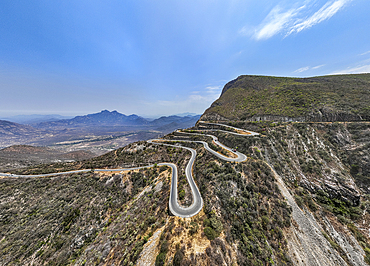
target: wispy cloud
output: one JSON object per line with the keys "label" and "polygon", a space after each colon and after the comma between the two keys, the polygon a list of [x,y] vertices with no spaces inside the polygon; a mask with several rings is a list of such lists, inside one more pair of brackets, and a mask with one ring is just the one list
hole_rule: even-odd
{"label": "wispy cloud", "polygon": [[309,1],[305,1],[301,3],[296,3],[290,7],[283,7],[280,5],[275,6],[266,17],[261,24],[253,29],[244,26],[240,31],[241,34],[250,35],[257,40],[262,40],[270,38],[276,34],[285,32],[285,36],[295,33],[298,33],[331,18],[348,3],[353,0],[331,0],[322,6],[319,10],[315,11],[315,5],[309,5]]}
{"label": "wispy cloud", "polygon": [[355,67],[351,67],[346,69],[332,72],[331,74],[355,74],[366,73],[370,73],[370,64],[366,64],[368,65],[359,65]]}
{"label": "wispy cloud", "polygon": [[221,91],[222,87],[220,86],[207,86],[205,89],[208,94],[215,94],[219,95]]}
{"label": "wispy cloud", "polygon": [[306,71],[310,69],[310,67],[306,66],[308,67],[303,67],[298,69],[293,72],[295,73],[300,73]]}
{"label": "wispy cloud", "polygon": [[314,70],[322,67],[325,66],[324,64],[322,65],[320,65],[312,67],[308,66],[300,68],[292,72],[295,73],[299,73],[304,72],[310,70]]}
{"label": "wispy cloud", "polygon": [[368,51],[366,52],[363,53],[359,55],[361,56],[366,55],[370,53],[370,51]]}
{"label": "wispy cloud", "polygon": [[187,112],[203,113],[215,100],[219,97],[222,90],[222,86],[208,86],[203,89],[191,92],[189,96],[182,98],[177,98],[173,100],[167,101],[169,100],[161,100],[154,102],[143,102],[149,109],[155,110],[155,112],[163,114],[173,114]]}
{"label": "wispy cloud", "polygon": [[313,69],[317,69],[322,67],[326,65],[324,64],[320,65],[317,66],[311,68]]}
{"label": "wispy cloud", "polygon": [[[281,6],[276,6],[268,15],[264,20],[260,26],[256,29],[253,35],[254,39],[260,40],[267,39],[275,35],[287,27],[298,13],[302,7],[295,9],[291,9],[287,11],[283,12]],[[246,32],[247,28],[243,27],[242,32]]]}
{"label": "wispy cloud", "polygon": [[345,4],[351,1],[352,0],[335,0],[337,1],[332,1],[327,3],[321,8],[311,16],[306,19],[302,19],[299,23],[299,20],[296,21],[295,25],[293,25],[287,35],[291,34],[295,32],[298,33],[313,26],[326,20],[329,19],[333,16],[342,8],[343,8]]}

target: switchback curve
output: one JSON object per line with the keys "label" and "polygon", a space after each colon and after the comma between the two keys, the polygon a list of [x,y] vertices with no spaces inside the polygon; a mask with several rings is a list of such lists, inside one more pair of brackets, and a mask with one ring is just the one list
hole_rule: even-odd
{"label": "switchback curve", "polygon": [[[185,173],[193,196],[193,202],[191,206],[187,207],[181,207],[178,202],[178,193],[177,189],[178,177],[178,173],[177,166],[172,163],[159,163],[156,165],[165,165],[172,168],[171,187],[170,191],[169,208],[174,215],[184,218],[191,217],[199,213],[203,206],[203,200],[196,184],[193,178],[192,172],[193,166],[196,156],[196,150],[188,147],[158,142],[163,140],[157,139],[154,139],[146,141],[152,144],[170,146],[178,148],[180,147],[191,152],[191,157],[186,167]],[[235,155],[235,158],[223,155],[211,149],[207,142],[199,141],[181,140],[180,142],[189,142],[201,143],[207,151],[211,152],[214,155],[223,160],[233,162],[242,162],[246,160],[247,156],[237,151],[235,151],[219,142],[216,136],[208,134],[192,133],[180,131],[176,131],[185,134],[204,135],[212,137],[214,143],[222,148],[227,150]],[[47,174],[31,175],[18,175],[6,173],[0,173],[0,176],[25,178],[30,177],[44,177],[61,175],[75,173],[88,172],[94,169],[83,169],[85,170],[80,170]],[[200,121],[199,123],[215,125],[219,125],[231,128],[235,130],[246,132],[248,134],[243,134],[227,131],[214,129],[208,131],[220,131],[242,136],[247,136],[260,135],[257,133],[222,124],[204,122]],[[155,165],[149,165],[147,166],[117,169],[95,169],[93,170],[99,172],[106,171],[126,171],[152,167]],[[180,140],[164,140],[167,141],[174,141],[178,142]]]}

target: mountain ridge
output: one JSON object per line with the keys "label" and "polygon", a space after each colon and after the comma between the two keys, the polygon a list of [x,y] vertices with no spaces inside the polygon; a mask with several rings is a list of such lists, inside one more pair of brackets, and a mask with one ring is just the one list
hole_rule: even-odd
{"label": "mountain ridge", "polygon": [[120,113],[116,111],[111,112],[107,110],[104,110],[98,113],[89,114],[81,116],[77,116],[71,119],[65,119],[54,121],[48,122],[44,122],[33,125],[38,128],[46,128],[56,126],[69,126],[67,127],[76,126],[81,126],[106,125],[144,125],[149,124],[147,120],[137,115],[133,114],[128,116]]}
{"label": "mountain ridge", "polygon": [[64,144],[63,149],[68,149],[68,147],[75,149],[86,148],[86,144],[90,150],[97,154],[101,154],[112,149],[111,146],[116,148],[126,145],[131,142],[140,140],[144,140],[168,133],[180,128],[185,128],[193,126],[201,116],[163,116],[152,121],[134,114],[128,116],[115,111],[111,111],[104,110],[98,113],[79,116],[69,119],[47,122],[29,125],[25,125],[3,120],[0,120],[0,147],[4,147],[21,144],[27,144],[39,146],[57,146],[61,148],[60,144]]}
{"label": "mountain ridge", "polygon": [[180,122],[180,123],[197,120],[201,115],[189,116],[191,115],[183,116],[174,115],[168,116],[163,116],[159,118],[152,120],[147,119],[142,117],[135,114],[128,115],[122,114],[115,110],[113,111],[103,110],[98,113],[89,114],[82,116],[77,116],[71,119],[64,119],[56,121],[44,122],[32,125],[37,128],[41,128],[66,127],[98,126],[96,125],[109,126],[145,126],[143,127],[151,126],[149,127],[161,126],[175,122]]}
{"label": "mountain ridge", "polygon": [[31,125],[36,123],[45,122],[55,121],[63,119],[69,119],[74,118],[69,116],[64,116],[56,114],[41,115],[39,114],[34,114],[32,115],[19,115],[8,117],[4,117],[0,118],[2,120],[4,120],[16,123],[23,124]]}
{"label": "mountain ridge", "polygon": [[205,112],[202,116],[202,120],[236,120],[257,121],[261,120],[280,121],[332,122],[333,121],[370,121],[370,74],[353,74],[349,75],[342,75],[324,76],[304,78],[261,76],[243,75],[229,82],[225,85],[219,98]]}
{"label": "mountain ridge", "polygon": [[29,125],[25,125],[8,121],[4,120],[0,120],[0,137],[1,135],[6,136],[10,136],[25,135],[38,133],[41,131]]}

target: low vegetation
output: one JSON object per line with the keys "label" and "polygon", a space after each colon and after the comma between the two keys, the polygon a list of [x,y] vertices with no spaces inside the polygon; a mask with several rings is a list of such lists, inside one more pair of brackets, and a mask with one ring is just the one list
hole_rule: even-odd
{"label": "low vegetation", "polygon": [[231,120],[241,120],[264,116],[275,116],[291,118],[302,118],[306,121],[349,121],[365,119],[370,121],[370,74],[359,74],[355,75],[328,76],[308,78],[292,78],[260,76],[241,76],[225,85],[221,97],[213,103],[203,116],[203,120],[208,120],[216,114]]}
{"label": "low vegetation", "polygon": [[[220,160],[205,150],[202,144],[181,142],[181,144],[198,150],[193,172],[204,201],[204,208],[200,213],[188,220],[172,216],[168,209],[170,178],[170,168],[160,166],[122,173],[94,173],[74,174],[51,178],[0,179],[0,239],[0,255],[8,265],[23,265],[32,259],[39,265],[99,265],[103,263],[119,265],[135,265],[152,236],[161,229],[157,251],[155,255],[155,265],[234,265],[294,265],[294,261],[289,252],[287,234],[294,224],[292,210],[279,189],[274,171],[283,179],[300,209],[311,213],[321,223],[320,217],[331,217],[343,228],[348,228],[365,252],[365,261],[369,263],[370,248],[366,225],[369,221],[370,198],[368,194],[368,123],[311,123],[233,122],[234,126],[258,131],[262,135],[244,137],[217,131],[213,132],[225,146],[234,147],[249,157],[244,163],[231,163]],[[181,147],[173,147],[137,142],[102,156],[76,163],[50,164],[24,169],[18,172],[26,174],[89,168],[117,168],[166,162],[176,163],[179,168],[179,198],[182,205],[191,204],[191,195],[184,172],[190,153]],[[323,226],[323,234],[333,248],[347,261],[346,255],[340,244]],[[336,186],[326,186],[324,180],[331,180]],[[174,139],[181,135],[171,134],[169,138]],[[365,221],[364,229],[358,225]],[[209,138],[195,137],[199,140]]]}

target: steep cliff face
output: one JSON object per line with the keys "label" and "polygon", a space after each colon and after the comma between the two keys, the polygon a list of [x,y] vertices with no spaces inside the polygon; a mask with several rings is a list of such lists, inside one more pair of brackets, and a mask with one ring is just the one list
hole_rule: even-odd
{"label": "steep cliff face", "polygon": [[370,74],[328,76],[308,78],[291,78],[259,76],[241,76],[234,80],[226,84],[219,99],[214,102],[209,109],[207,109],[202,117],[202,120],[214,120],[277,121],[287,122],[288,121],[304,121],[323,122],[346,121],[357,121],[370,120]]}
{"label": "steep cliff face", "polygon": [[219,139],[227,145],[237,145],[239,150],[253,158],[262,160],[271,167],[280,190],[292,208],[292,225],[285,230],[289,255],[295,265],[363,265],[370,262],[369,224],[370,220],[369,184],[370,178],[369,172],[370,122],[337,123],[294,123],[235,122],[230,124],[240,127],[259,129],[263,137],[243,138],[228,134],[219,134]]}

